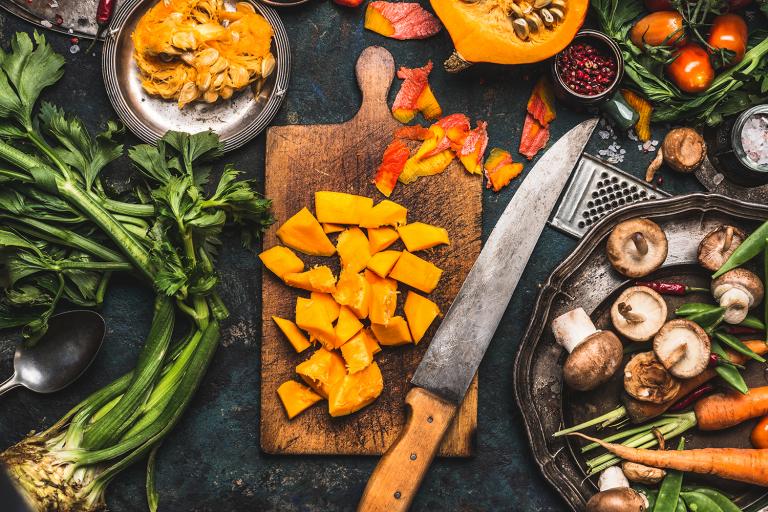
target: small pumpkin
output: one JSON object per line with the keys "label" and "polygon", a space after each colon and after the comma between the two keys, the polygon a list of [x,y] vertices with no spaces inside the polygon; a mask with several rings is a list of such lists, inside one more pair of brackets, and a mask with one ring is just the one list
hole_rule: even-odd
{"label": "small pumpkin", "polygon": [[290,380],[285,382],[278,387],[277,392],[287,413],[289,419],[292,419],[312,405],[323,399],[322,397],[307,387],[295,381]]}
{"label": "small pumpkin", "polygon": [[445,63],[449,71],[458,71],[471,63],[484,62],[503,64],[519,64],[539,62],[552,56],[564,49],[572,40],[583,24],[589,5],[589,0],[553,0],[541,8],[534,8],[539,2],[512,0],[476,0],[472,1],[452,0],[431,0],[431,5],[449,33],[455,46],[457,57]]}

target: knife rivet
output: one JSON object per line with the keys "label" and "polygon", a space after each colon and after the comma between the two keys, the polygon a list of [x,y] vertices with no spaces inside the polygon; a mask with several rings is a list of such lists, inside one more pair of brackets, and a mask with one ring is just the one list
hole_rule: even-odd
{"label": "knife rivet", "polygon": [[395,499],[400,499],[401,497],[401,493],[400,491],[396,491],[394,494]]}
{"label": "knife rivet", "polygon": [[410,456],[410,460],[412,460],[412,461],[417,459],[417,454],[415,453],[411,453]]}
{"label": "knife rivet", "polygon": [[427,418],[427,422],[430,423],[434,422],[433,421],[433,417],[431,416],[430,416]]}

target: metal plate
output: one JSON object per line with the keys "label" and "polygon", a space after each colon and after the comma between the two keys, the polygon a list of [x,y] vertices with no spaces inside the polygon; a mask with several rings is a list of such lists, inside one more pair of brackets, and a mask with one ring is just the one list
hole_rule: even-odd
{"label": "metal plate", "polygon": [[102,59],[102,72],[110,101],[125,125],[138,137],[148,143],[155,143],[167,130],[178,130],[194,133],[210,129],[218,133],[226,151],[242,146],[266,128],[277,113],[287,91],[290,68],[290,54],[288,38],[283,24],[276,11],[262,4],[252,1],[256,9],[272,25],[274,32],[272,51],[276,60],[276,68],[258,93],[252,88],[247,88],[234,94],[229,100],[221,100],[213,104],[195,102],[180,110],[175,102],[147,94],[141,86],[138,69],[133,60],[134,49],[131,36],[140,18],[158,0],[125,0],[113,19],[111,32],[105,43]]}
{"label": "metal plate", "polygon": [[[98,0],[0,0],[0,7],[17,16],[40,27],[62,33],[66,33],[82,37],[93,38],[97,33],[96,14]],[[126,0],[117,0],[118,9]],[[57,24],[57,17],[61,19],[61,24]]]}
{"label": "metal plate", "polygon": [[650,184],[628,174],[596,157],[585,153],[576,166],[572,174],[550,223],[554,227],[577,238],[581,238],[596,223],[611,212],[627,204],[656,199],[660,197],[669,197],[669,193],[653,188]]}
{"label": "metal plate", "polygon": [[[605,240],[616,224],[630,218],[642,216],[651,218],[665,230],[669,243],[669,254],[664,266],[648,279],[663,278],[705,284],[708,277],[696,263],[696,252],[700,239],[717,225],[726,222],[750,231],[768,217],[768,206],[746,203],[717,195],[693,194],[626,206],[610,214],[597,223],[566,260],[552,272],[539,294],[528,329],[519,347],[514,366],[514,389],[535,459],[546,479],[574,511],[582,511],[588,499],[597,490],[592,479],[586,479],[582,455],[576,456],[580,444],[577,440],[551,437],[561,426],[609,411],[618,405],[621,372],[606,386],[595,392],[585,393],[564,392],[561,377],[564,352],[554,341],[549,325],[554,318],[577,306],[584,307],[599,327],[607,327],[610,323],[608,308],[619,292],[630,284],[625,278],[611,269],[605,254]],[[738,427],[713,434],[694,433],[686,436],[690,447],[715,446],[747,447],[752,421]],[[717,479],[717,487],[738,495],[738,504],[744,508],[755,507],[765,490]],[[766,372],[760,365],[749,365],[745,378],[750,385],[766,385]],[[665,296],[672,312],[677,302]],[[695,477],[686,476],[686,483],[694,483]],[[687,300],[697,300],[694,295]]]}

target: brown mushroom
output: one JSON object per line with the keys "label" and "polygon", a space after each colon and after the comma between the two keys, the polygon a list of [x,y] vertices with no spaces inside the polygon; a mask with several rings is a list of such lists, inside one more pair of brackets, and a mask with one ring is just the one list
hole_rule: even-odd
{"label": "brown mushroom", "polygon": [[616,466],[612,466],[603,471],[599,479],[598,486],[599,492],[591,497],[586,506],[586,512],[643,512],[647,509],[648,505],[647,499],[638,492],[629,487],[629,482],[623,473],[621,469]]}
{"label": "brown mushroom", "polygon": [[639,401],[649,402],[657,404],[665,403],[675,398],[680,388],[680,381],[671,374],[656,357],[653,352],[643,352],[635,355],[626,365],[624,371],[624,387],[627,394]]}
{"label": "brown mushroom", "polygon": [[667,318],[667,305],[661,295],[648,287],[636,286],[625,290],[614,303],[611,309],[611,316],[614,329],[630,340],[640,342],[649,340],[660,330]]}
{"label": "brown mushroom", "polygon": [[659,148],[656,156],[647,169],[646,174],[646,181],[651,182],[657,170],[665,163],[674,170],[683,173],[692,173],[700,167],[706,156],[706,144],[702,136],[695,129],[684,127],[671,130],[666,136],[662,144]]}
{"label": "brown mushroom", "polygon": [[637,278],[645,276],[656,270],[663,264],[667,257],[668,245],[666,237],[662,229],[653,221],[643,218],[635,218],[623,222],[617,225],[608,238],[606,247],[608,259],[613,267],[622,274],[631,278]]}
{"label": "brown mushroom", "polygon": [[757,305],[763,300],[764,292],[763,284],[758,276],[751,271],[741,268],[736,268],[720,276],[712,282],[711,288],[714,298],[719,302],[720,306],[725,308],[724,321],[730,324],[738,324],[746,319],[749,309]]}
{"label": "brown mushroom", "polygon": [[746,234],[741,230],[733,226],[727,225],[723,225],[707,234],[700,244],[698,250],[698,261],[702,267],[711,271],[717,271],[728,259],[731,255],[741,244],[746,239]]}
{"label": "brown mushroom", "polygon": [[664,367],[674,376],[681,379],[693,378],[703,372],[709,364],[710,348],[710,340],[708,335],[699,325],[692,321],[684,319],[675,319],[666,323],[656,335],[653,344],[654,354]]}
{"label": "brown mushroom", "polygon": [[646,466],[642,464],[627,461],[623,461],[621,467],[622,471],[628,480],[632,482],[648,485],[654,485],[660,482],[666,475],[666,471],[662,469]]}
{"label": "brown mushroom", "polygon": [[602,331],[596,329],[590,318],[582,308],[576,308],[554,319],[552,323],[552,329],[556,340],[569,354],[563,367],[563,379],[568,386],[579,391],[586,391],[594,389],[609,380],[619,368],[623,357],[623,347],[616,335],[609,331]]}

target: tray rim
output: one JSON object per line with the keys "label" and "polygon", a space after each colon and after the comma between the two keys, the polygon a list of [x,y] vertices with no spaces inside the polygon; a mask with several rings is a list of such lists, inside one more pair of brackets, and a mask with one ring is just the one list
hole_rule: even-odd
{"label": "tray rim", "polygon": [[[221,139],[224,153],[239,148],[260,134],[269,126],[281,107],[286,96],[290,79],[291,60],[290,55],[290,45],[286,29],[277,11],[265,4],[256,0],[246,0],[254,6],[259,13],[267,19],[274,31],[273,43],[275,47],[275,57],[276,63],[274,87],[262,111],[249,123],[232,135]],[[145,125],[130,107],[121,93],[118,85],[119,79],[117,73],[117,42],[121,37],[126,22],[141,5],[158,0],[127,0],[120,4],[111,22],[109,30],[106,34],[102,55],[102,75],[108,97],[119,118],[133,134],[146,143],[155,144],[165,134],[159,134]]]}
{"label": "tray rim", "polygon": [[580,511],[587,500],[571,482],[556,466],[557,451],[552,457],[547,450],[547,440],[537,408],[533,406],[533,398],[530,393],[531,364],[534,351],[542,336],[549,311],[564,282],[573,270],[585,262],[599,243],[617,223],[632,217],[669,215],[694,210],[703,212],[714,211],[754,221],[768,220],[768,206],[734,199],[723,195],[699,192],[628,205],[614,211],[599,221],[585,235],[567,258],[560,263],[550,274],[539,292],[525,333],[518,347],[513,364],[513,391],[523,422],[530,449],[540,472],[548,483],[574,512]]}

